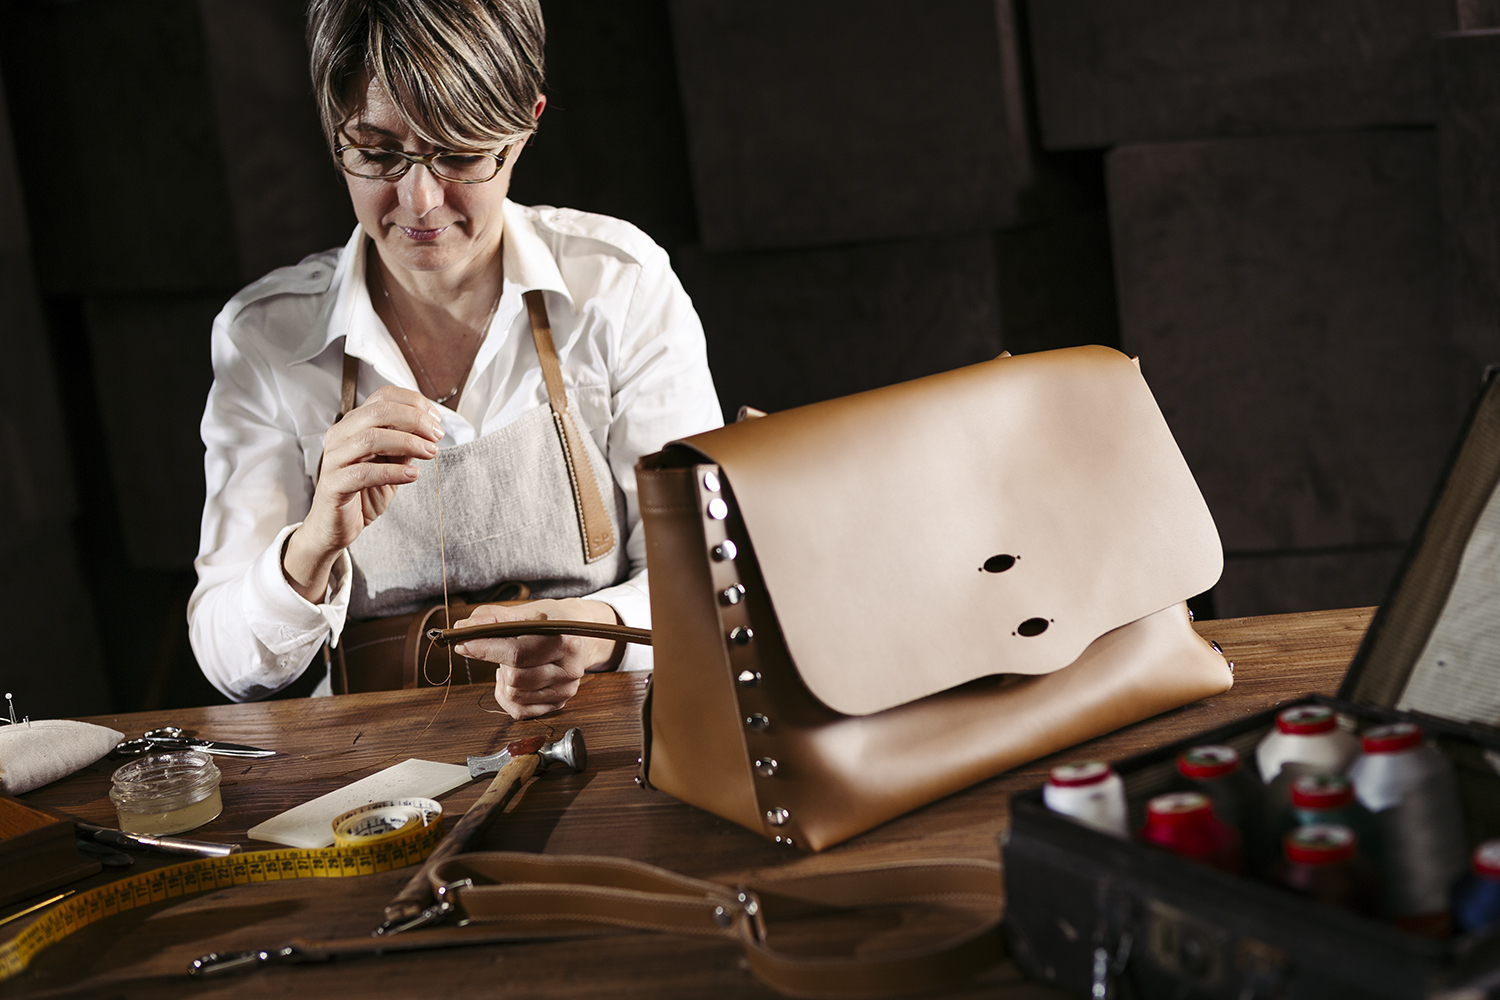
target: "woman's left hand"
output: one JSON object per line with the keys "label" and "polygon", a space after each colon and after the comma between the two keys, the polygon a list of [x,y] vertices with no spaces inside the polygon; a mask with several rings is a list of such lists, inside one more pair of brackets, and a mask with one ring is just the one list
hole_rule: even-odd
{"label": "woman's left hand", "polygon": [[[583,674],[616,669],[623,652],[623,642],[578,636],[525,636],[521,637],[470,639],[456,646],[455,651],[464,656],[497,664],[495,695],[500,707],[517,720],[536,717],[562,708],[576,694]],[[454,623],[454,627],[524,620],[576,620],[620,624],[613,607],[598,601],[574,598],[558,600],[540,600],[517,606],[485,605],[476,608],[469,618]]]}

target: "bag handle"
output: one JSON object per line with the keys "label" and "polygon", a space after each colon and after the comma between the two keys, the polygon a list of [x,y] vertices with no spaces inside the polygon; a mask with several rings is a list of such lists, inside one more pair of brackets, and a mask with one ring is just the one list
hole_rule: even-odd
{"label": "bag handle", "polygon": [[[580,924],[723,937],[738,941],[757,976],[779,992],[800,997],[883,997],[956,985],[997,962],[1004,953],[999,916],[1004,889],[998,865],[969,859],[941,859],[731,885],[692,878],[651,865],[615,857],[542,855],[513,852],[462,854],[434,866],[428,874],[435,889],[456,894],[471,923],[539,924],[553,930],[577,929]],[[979,926],[931,946],[848,957],[815,957],[778,951],[767,943],[764,905],[782,913],[805,913],[915,902],[984,908],[986,916]]]}
{"label": "bag handle", "polygon": [[526,620],[490,623],[456,628],[431,628],[426,633],[427,640],[437,645],[450,645],[474,638],[514,637],[529,635],[575,635],[647,645],[652,645],[652,632],[648,629],[586,621],[532,619]]}

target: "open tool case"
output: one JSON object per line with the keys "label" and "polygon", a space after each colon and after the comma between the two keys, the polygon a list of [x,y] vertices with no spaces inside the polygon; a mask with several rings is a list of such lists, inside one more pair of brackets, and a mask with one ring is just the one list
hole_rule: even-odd
{"label": "open tool case", "polygon": [[[1500,929],[1437,941],[1304,899],[1288,890],[1200,865],[1145,843],[1115,839],[1048,810],[1038,790],[1013,799],[1011,828],[1003,845],[1007,934],[1014,959],[1027,974],[1075,996],[1100,998],[1318,998],[1500,997]],[[1457,773],[1469,847],[1500,833],[1500,580],[1500,379],[1488,380],[1432,505],[1335,698],[1307,697],[1333,707],[1358,730],[1400,718],[1418,722],[1452,762]],[[1234,746],[1251,769],[1256,746],[1283,707],[1115,764],[1125,784],[1133,831],[1143,826],[1145,801],[1169,789],[1178,753],[1190,746],[1217,742]],[[1462,653],[1488,646],[1488,659]]]}

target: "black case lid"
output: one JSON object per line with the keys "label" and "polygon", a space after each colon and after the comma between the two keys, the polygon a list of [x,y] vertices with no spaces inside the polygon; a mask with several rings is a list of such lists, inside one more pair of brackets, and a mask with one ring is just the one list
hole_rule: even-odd
{"label": "black case lid", "polygon": [[[1500,481],[1500,380],[1492,367],[1466,421],[1435,493],[1384,602],[1380,606],[1341,684],[1337,698],[1349,703],[1392,709],[1403,695],[1415,665],[1448,600],[1466,546],[1478,520]],[[1463,720],[1446,719],[1447,725],[1471,725]]]}

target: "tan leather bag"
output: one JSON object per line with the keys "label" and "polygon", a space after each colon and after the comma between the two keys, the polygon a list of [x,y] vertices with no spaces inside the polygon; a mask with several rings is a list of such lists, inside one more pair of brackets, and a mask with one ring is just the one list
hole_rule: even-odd
{"label": "tan leather bag", "polygon": [[643,777],[652,785],[775,840],[819,850],[1007,769],[1231,687],[1232,667],[1192,629],[1184,601],[1217,582],[1223,555],[1210,513],[1136,364],[1108,348],[1088,347],[1011,357],[742,423],[691,438],[644,459],[637,473],[650,570],[656,668],[644,717]]}
{"label": "tan leather bag", "polygon": [[[639,462],[637,479],[650,575],[655,670],[643,710],[643,781],[776,841],[820,851],[912,809],[1019,765],[1231,687],[1233,667],[1192,628],[1184,601],[1218,581],[1223,555],[1210,513],[1136,364],[1115,350],[1085,347],[1012,357],[743,422],[676,443]],[[519,634],[520,629],[486,627],[486,634]]]}

